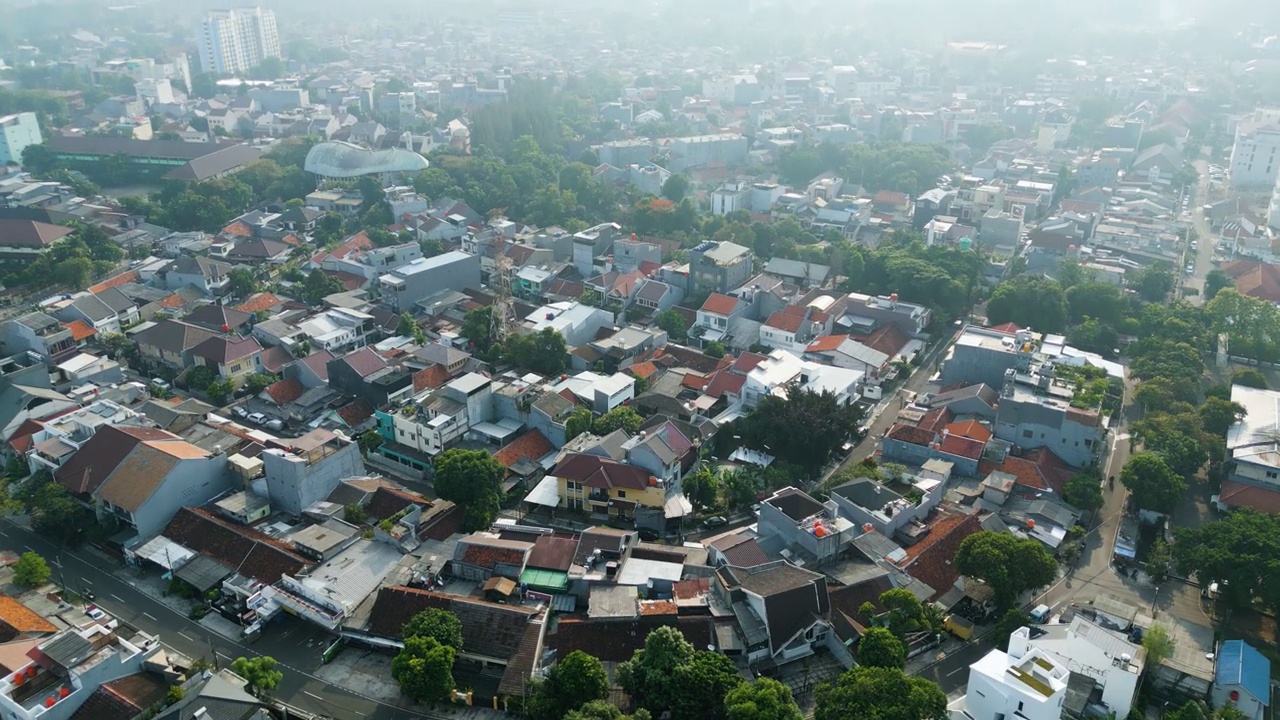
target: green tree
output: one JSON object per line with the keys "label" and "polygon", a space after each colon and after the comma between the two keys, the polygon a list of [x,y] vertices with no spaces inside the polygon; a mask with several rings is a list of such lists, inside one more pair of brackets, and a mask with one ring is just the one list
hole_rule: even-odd
{"label": "green tree", "polygon": [[1172,655],[1176,642],[1170,635],[1168,631],[1163,625],[1154,624],[1143,633],[1142,644],[1146,652],[1146,662],[1150,668],[1158,668],[1164,661]]}
{"label": "green tree", "polygon": [[901,640],[892,632],[886,628],[874,627],[868,629],[859,641],[857,649],[858,665],[870,667],[901,669],[905,667],[906,659],[906,649]]}
{"label": "green tree", "polygon": [[503,466],[486,451],[454,448],[443,452],[436,458],[435,467],[434,488],[438,495],[467,509],[465,524],[467,531],[483,530],[490,526],[499,509],[501,498],[501,480],[505,473]]}
{"label": "green tree", "polygon": [[299,293],[299,297],[312,306],[319,306],[325,297],[329,295],[342,292],[346,289],[342,282],[335,276],[329,275],[318,269],[314,269],[306,276]]}
{"label": "green tree", "polygon": [[545,376],[557,375],[568,365],[567,347],[562,334],[551,328],[545,328],[537,333],[517,334],[507,340],[504,355],[506,359],[514,364]]}
{"label": "green tree", "polygon": [[51,569],[43,557],[32,551],[25,551],[13,565],[13,580],[15,584],[25,587],[37,587],[47,582],[51,575]]}
{"label": "green tree", "polygon": [[721,358],[725,356],[727,351],[724,345],[717,341],[711,341],[706,344],[703,350],[704,354],[711,358]]}
{"label": "green tree", "polygon": [[857,428],[863,413],[858,406],[840,402],[831,392],[816,393],[808,390],[790,391],[785,399],[774,396],[765,397],[748,416],[734,421],[715,436],[717,454],[724,457],[739,444],[754,449],[765,452],[804,471],[810,477],[815,477],[822,467],[833,458],[842,445]]}
{"label": "green tree", "polygon": [[234,673],[245,680],[249,691],[255,694],[267,693],[277,687],[283,678],[283,673],[276,669],[277,663],[275,659],[269,656],[260,656],[249,658],[241,656],[235,659],[232,664],[231,669]]}
{"label": "green tree", "polygon": [[87,287],[92,277],[93,265],[90,259],[83,257],[72,257],[57,263],[53,271],[54,280],[59,284],[79,289]]}
{"label": "green tree", "polygon": [[1158,265],[1149,265],[1141,270],[1126,275],[1130,288],[1135,290],[1144,299],[1150,302],[1159,302],[1164,300],[1172,290],[1174,285],[1173,273],[1166,268]]}
{"label": "green tree", "polygon": [[803,720],[803,715],[793,697],[789,687],[771,678],[761,677],[751,682],[741,684],[729,691],[724,698],[725,714],[726,720]]}
{"label": "green tree", "polygon": [[343,518],[346,522],[357,526],[364,525],[369,519],[368,513],[365,508],[357,503],[353,502],[343,506]]}
{"label": "green tree", "polygon": [[902,588],[895,588],[886,591],[879,596],[878,601],[885,611],[882,619],[884,626],[900,639],[905,639],[907,634],[930,629],[926,620],[924,607],[911,591]]}
{"label": "green tree", "polygon": [[1169,546],[1162,537],[1157,537],[1149,549],[1144,568],[1156,583],[1162,582],[1167,575],[1172,561]]}
{"label": "green tree", "polygon": [[1265,376],[1258,370],[1249,368],[1235,372],[1232,376],[1231,384],[1258,389],[1268,389],[1269,386]]}
{"label": "green tree", "polygon": [[684,477],[682,481],[682,489],[686,496],[694,506],[703,510],[717,507],[720,487],[720,480],[709,470],[705,468]]}
{"label": "green tree", "polygon": [[998,647],[1002,650],[1007,650],[1010,635],[1019,628],[1032,624],[1030,618],[1018,608],[1009,608],[1001,617],[991,632],[996,639]]}
{"label": "green tree", "polygon": [[671,175],[664,183],[661,189],[662,196],[667,199],[677,203],[683,200],[686,196],[690,187],[690,183],[688,177],[679,173]]}
{"label": "green tree", "polygon": [[[731,691],[743,683],[743,678],[730,658],[718,652],[700,649],[685,663],[676,668],[672,679],[678,691],[671,700],[672,718],[688,720],[707,718],[722,720],[725,716],[724,697]],[[656,712],[652,706],[645,706],[652,713]]]}
{"label": "green tree", "polygon": [[463,639],[461,622],[454,613],[435,608],[429,608],[415,614],[402,628],[402,637],[406,639],[412,637],[430,637],[440,644],[460,651],[463,647]]}
{"label": "green tree", "polygon": [[1080,283],[1066,291],[1066,296],[1070,321],[1077,324],[1088,318],[1093,318],[1104,324],[1115,326],[1126,316],[1128,303],[1120,288],[1108,283],[1091,281]]}
{"label": "green tree", "polygon": [[226,404],[233,394],[235,389],[235,382],[232,378],[222,379],[210,383],[206,386],[205,391],[211,402],[220,407]]}
{"label": "green tree", "polygon": [[665,310],[658,313],[654,316],[654,323],[664,331],[668,333],[670,339],[674,342],[683,342],[686,340],[688,327],[683,317],[677,312],[673,310]]}
{"label": "green tree", "polygon": [[256,395],[266,388],[279,380],[278,376],[273,373],[267,372],[259,372],[251,374],[244,379],[243,386],[247,389],[249,393]]}
{"label": "green tree", "polygon": [[493,346],[493,310],[491,306],[469,310],[465,315],[461,330],[464,337],[470,342],[477,354],[483,357],[488,355]]}
{"label": "green tree", "polygon": [[232,269],[228,276],[229,280],[229,289],[232,294],[238,297],[246,297],[258,291],[256,278],[252,272],[245,268],[238,267]]}
{"label": "green tree", "polygon": [[819,685],[815,693],[814,720],[847,720],[854,717],[860,720],[944,720],[948,717],[946,696],[936,684],[924,678],[908,676],[898,669],[855,666],[841,675],[833,682]]}
{"label": "green tree", "polygon": [[1198,412],[1205,432],[1218,436],[1225,437],[1230,427],[1244,418],[1246,414],[1246,409],[1238,403],[1216,397],[1206,397]]}
{"label": "green tree", "polygon": [[1175,541],[1172,548],[1174,565],[1183,577],[1195,577],[1203,588],[1216,581],[1219,585],[1219,598],[1234,608],[1248,608],[1257,597],[1267,609],[1280,610],[1280,516],[1261,514],[1254,510],[1242,508],[1220,518],[1197,527],[1181,527],[1174,530]]}
{"label": "green tree", "polygon": [[545,680],[536,687],[531,702],[531,716],[537,720],[558,720],[588,703],[607,700],[610,686],[607,671],[598,659],[580,650],[574,650],[549,671]]}
{"label": "green tree", "polygon": [[723,718],[725,694],[743,682],[729,657],[710,651],[697,651],[674,627],[664,626],[651,631],[646,638],[644,648],[637,651],[630,660],[620,663],[617,669],[617,681],[635,704],[656,715],[670,711],[674,720],[693,720],[697,718]]}
{"label": "green tree", "polygon": [[984,530],[963,539],[953,564],[959,572],[985,582],[994,592],[996,604],[1003,609],[1013,607],[1021,593],[1051,584],[1057,573],[1057,564],[1038,541],[1027,538],[1020,538],[1008,533],[999,533]]}
{"label": "green tree", "polygon": [[640,709],[631,715],[624,715],[618,707],[606,701],[597,700],[587,703],[575,710],[570,711],[563,716],[564,720],[652,720],[651,714],[646,710]]}
{"label": "green tree", "polygon": [[402,693],[415,702],[434,702],[446,700],[455,686],[452,671],[455,658],[455,648],[441,644],[431,636],[418,636],[405,639],[403,647],[392,660],[390,672],[399,685]]}
{"label": "green tree", "polygon": [[35,488],[27,499],[33,528],[38,533],[46,537],[74,546],[83,541],[86,530],[93,522],[93,517],[90,511],[68,493],[65,487],[48,477],[42,481],[38,473],[27,482]]}
{"label": "green tree", "polygon": [[592,430],[594,417],[590,409],[583,407],[579,407],[570,414],[565,423],[566,427],[566,441],[570,440]]}
{"label": "green tree", "polygon": [[987,306],[987,314],[989,322],[996,325],[1011,322],[1023,327],[1030,327],[1043,332],[1059,332],[1066,329],[1068,314],[1066,297],[1057,282],[1033,275],[1022,275],[998,285],[993,292]]}
{"label": "green tree", "polygon": [[426,336],[424,331],[417,323],[411,313],[407,312],[403,312],[400,316],[398,321],[397,330],[398,335],[410,338],[415,342],[421,345],[426,342]]}
{"label": "green tree", "polygon": [[593,426],[593,431],[595,435],[603,436],[620,429],[630,435],[634,435],[639,432],[643,419],[633,408],[624,405],[615,408],[596,419]]}
{"label": "green tree", "polygon": [[1172,470],[1163,458],[1156,454],[1148,452],[1132,455],[1120,472],[1120,481],[1130,491],[1132,502],[1139,508],[1162,513],[1171,513],[1186,490],[1186,481]]}
{"label": "green tree", "polygon": [[1234,281],[1226,272],[1219,268],[1214,268],[1207,273],[1204,282],[1204,291],[1203,295],[1206,302],[1210,301],[1216,296],[1218,292],[1225,288],[1234,287]]}
{"label": "green tree", "polygon": [[1086,472],[1080,472],[1072,476],[1064,486],[1064,499],[1070,504],[1081,510],[1088,511],[1096,510],[1102,507],[1104,498],[1099,477],[1092,473]]}

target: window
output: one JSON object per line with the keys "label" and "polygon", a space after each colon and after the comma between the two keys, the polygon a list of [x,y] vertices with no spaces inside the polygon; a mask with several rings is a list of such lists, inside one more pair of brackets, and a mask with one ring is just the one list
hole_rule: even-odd
{"label": "window", "polygon": [[1277,471],[1266,471],[1266,477],[1272,479],[1277,479],[1278,475]]}
{"label": "window", "polygon": [[1024,708],[1024,702],[1019,700],[1017,709],[1020,713]]}
{"label": "window", "polygon": [[1026,438],[1032,438],[1034,433],[1030,430],[1024,430],[1023,433],[1023,437]]}
{"label": "window", "polygon": [[240,372],[242,368],[241,364],[238,363],[231,366],[230,370],[232,373],[236,373]]}
{"label": "window", "polygon": [[618,490],[620,491],[617,491],[617,497],[620,499],[625,499],[626,497],[626,492],[622,490]]}

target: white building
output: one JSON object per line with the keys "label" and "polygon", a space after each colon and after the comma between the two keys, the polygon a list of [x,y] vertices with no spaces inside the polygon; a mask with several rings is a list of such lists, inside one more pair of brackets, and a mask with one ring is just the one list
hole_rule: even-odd
{"label": "white building", "polygon": [[1280,149],[1280,109],[1258,109],[1251,115],[1240,120],[1236,131],[1229,168],[1232,185],[1236,187],[1274,187],[1280,167],[1277,156]]}
{"label": "white building", "polygon": [[746,407],[753,408],[767,395],[776,395],[783,398],[792,387],[817,393],[831,392],[839,402],[849,402],[858,397],[866,373],[857,370],[827,366],[803,360],[793,353],[778,348],[749,372],[743,387],[743,402]]}
{"label": "white building", "polygon": [[1231,400],[1245,408],[1247,414],[1227,431],[1226,452],[1231,474],[1223,481],[1216,501],[1222,510],[1244,507],[1249,507],[1262,512],[1273,512],[1280,500],[1280,434],[1280,392],[1232,385]]}
{"label": "white building", "polygon": [[21,164],[22,151],[28,146],[42,143],[42,137],[35,112],[24,112],[0,117],[0,167],[7,164]]}
{"label": "white building", "polygon": [[1089,678],[1093,683],[1092,691],[1077,698],[1068,696],[1068,710],[1084,715],[1085,705],[1104,705],[1102,715],[1113,711],[1117,717],[1127,717],[1132,706],[1145,663],[1145,650],[1141,645],[1132,643],[1123,634],[1107,629],[1077,614],[1070,625],[1048,625],[1020,628],[1010,636],[1009,650],[1011,654],[1022,655],[1034,648],[1046,653],[1077,675]]}
{"label": "white building", "polygon": [[280,44],[274,12],[260,8],[210,11],[201,22],[198,44],[203,71],[224,74],[240,74],[262,63],[266,58],[281,57]]}
{"label": "white building", "polygon": [[634,378],[624,373],[616,373],[611,376],[607,376],[588,371],[584,371],[561,381],[552,387],[553,391],[558,392],[568,389],[585,404],[597,413],[603,414],[628,402],[634,398]]}
{"label": "white building", "polygon": [[735,183],[728,183],[713,191],[710,197],[712,215],[725,215],[740,210],[749,209],[751,198],[751,191],[745,184]]}
{"label": "white building", "polygon": [[1003,720],[1007,718],[1018,718],[1022,720],[1059,720],[1062,716],[1070,670],[1066,666],[1049,654],[1037,649],[1018,648],[1022,654],[1016,654],[1011,643],[1010,653],[994,650],[970,666],[969,678],[966,697],[951,706],[951,717],[955,720]]}

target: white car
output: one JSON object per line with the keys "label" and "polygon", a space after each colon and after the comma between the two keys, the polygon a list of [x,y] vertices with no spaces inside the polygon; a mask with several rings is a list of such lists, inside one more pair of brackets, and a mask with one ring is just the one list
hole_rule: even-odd
{"label": "white car", "polygon": [[100,608],[95,605],[91,605],[85,608],[85,614],[92,619],[97,620],[101,620],[106,617],[106,613]]}
{"label": "white car", "polygon": [[172,386],[169,382],[157,377],[150,380],[150,384],[166,392],[170,391]]}
{"label": "white car", "polygon": [[261,425],[267,421],[267,418],[264,414],[255,412],[248,415],[246,419],[255,424]]}
{"label": "white car", "polygon": [[243,406],[236,406],[232,408],[232,412],[236,417],[244,419],[248,417],[249,413]]}

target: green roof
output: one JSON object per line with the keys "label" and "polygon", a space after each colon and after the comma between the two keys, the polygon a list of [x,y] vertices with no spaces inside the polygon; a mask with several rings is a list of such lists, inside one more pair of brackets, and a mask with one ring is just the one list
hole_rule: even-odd
{"label": "green roof", "polygon": [[568,576],[566,572],[543,569],[530,568],[525,570],[520,577],[520,582],[530,589],[549,592],[563,592],[569,588]]}

